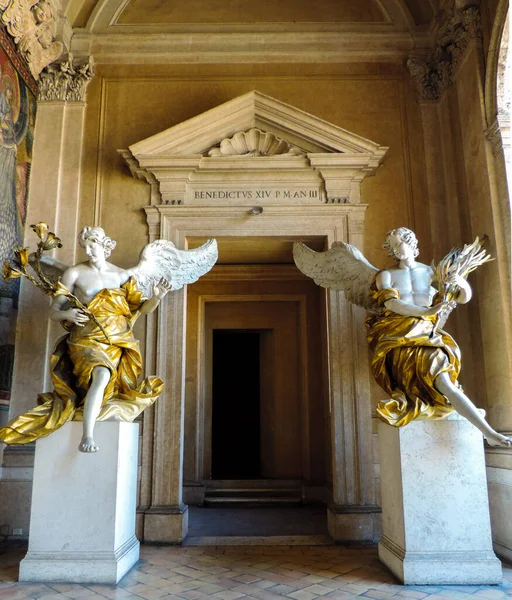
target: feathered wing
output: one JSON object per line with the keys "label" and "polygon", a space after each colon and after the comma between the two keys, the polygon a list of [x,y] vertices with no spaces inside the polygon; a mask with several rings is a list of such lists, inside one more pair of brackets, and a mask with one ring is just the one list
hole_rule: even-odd
{"label": "feathered wing", "polygon": [[316,284],[329,289],[343,291],[350,302],[369,310],[374,308],[369,293],[371,284],[378,271],[374,266],[370,264],[357,248],[344,242],[335,242],[327,252],[315,252],[301,242],[295,242],[293,252],[295,263],[301,272],[314,280]]}
{"label": "feathered wing", "polygon": [[177,249],[172,242],[165,240],[157,240],[145,246],[141,253],[138,265],[126,271],[136,279],[140,289],[145,296],[151,297],[153,285],[157,284],[163,279],[170,285],[172,291],[177,291],[185,285],[196,281],[213,267],[218,257],[217,241],[212,238],[196,249],[184,250]]}

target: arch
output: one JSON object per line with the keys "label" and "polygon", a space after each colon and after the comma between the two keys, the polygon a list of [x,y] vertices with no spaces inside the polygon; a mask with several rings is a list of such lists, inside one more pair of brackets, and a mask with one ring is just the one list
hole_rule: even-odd
{"label": "arch", "polygon": [[[130,1],[131,0],[98,0],[92,11],[86,26],[86,30],[92,33],[101,31],[116,24],[118,18]],[[396,30],[413,32],[416,27],[414,20],[406,4],[405,0],[374,0],[383,14],[388,25],[392,24]],[[63,9],[65,14],[70,16],[78,14],[87,0],[63,0]]]}
{"label": "arch", "polygon": [[509,9],[509,0],[499,0],[495,18],[492,30],[487,58],[485,84],[485,115],[488,128],[493,125],[497,119],[498,113],[497,82],[498,67],[501,42],[504,29]]}

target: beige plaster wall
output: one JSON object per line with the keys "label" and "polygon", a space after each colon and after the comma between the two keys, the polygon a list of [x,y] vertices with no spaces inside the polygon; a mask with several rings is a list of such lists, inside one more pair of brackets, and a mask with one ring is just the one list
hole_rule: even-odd
{"label": "beige plaster wall", "polygon": [[425,248],[425,260],[431,260],[428,251],[430,243],[423,172],[423,143],[419,116],[408,78],[399,67],[386,65],[318,65],[188,66],[129,68],[101,66],[88,91],[85,150],[86,157],[82,188],[81,222],[85,223],[97,219],[118,241],[117,261],[127,266],[137,258],[138,250],[148,238],[141,207],[149,202],[149,185],[133,179],[117,151],[251,90],[255,89],[391,148],[375,177],[365,180],[362,187],[363,201],[368,204],[364,250],[369,259],[380,265],[387,259],[380,249],[385,231],[400,224],[415,227]]}
{"label": "beige plaster wall", "polygon": [[[422,258],[426,263],[432,259],[429,215],[424,170],[424,147],[420,111],[407,73],[396,65],[242,65],[123,67],[101,65],[88,90],[88,95],[80,219],[80,225],[96,221],[119,243],[113,259],[121,266],[128,266],[136,261],[140,249],[147,241],[147,228],[141,207],[149,203],[149,185],[133,178],[117,151],[251,90],[255,89],[390,148],[382,165],[374,177],[365,179],[362,185],[362,201],[368,204],[365,229],[365,255],[378,267],[390,263],[381,247],[386,230],[403,225],[416,229],[423,250]],[[378,391],[374,402],[382,398]]]}

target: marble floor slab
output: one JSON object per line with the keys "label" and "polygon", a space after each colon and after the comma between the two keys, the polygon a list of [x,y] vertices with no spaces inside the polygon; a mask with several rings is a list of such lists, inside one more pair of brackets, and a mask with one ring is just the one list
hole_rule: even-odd
{"label": "marble floor slab", "polygon": [[323,600],[338,600],[361,599],[388,600],[394,597],[398,600],[450,600],[465,599],[484,600],[498,600],[512,597],[512,566],[503,564],[504,582],[502,586],[402,586],[387,569],[379,563],[376,548],[348,548],[341,546],[205,546],[201,547],[141,546],[141,559],[117,586],[66,584],[50,584],[18,583],[18,566],[27,549],[25,545],[7,542],[0,545],[0,600],[89,600],[117,599],[172,600]]}

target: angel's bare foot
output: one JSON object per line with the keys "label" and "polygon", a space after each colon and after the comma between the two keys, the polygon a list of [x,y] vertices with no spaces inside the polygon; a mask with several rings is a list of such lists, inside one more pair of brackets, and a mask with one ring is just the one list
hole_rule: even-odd
{"label": "angel's bare foot", "polygon": [[512,447],[512,437],[508,437],[496,432],[492,435],[485,435],[486,440],[489,445],[495,447]]}
{"label": "angel's bare foot", "polygon": [[92,453],[96,452],[100,449],[99,448],[94,441],[95,440],[91,437],[87,437],[83,436],[78,448],[79,451],[85,453]]}

